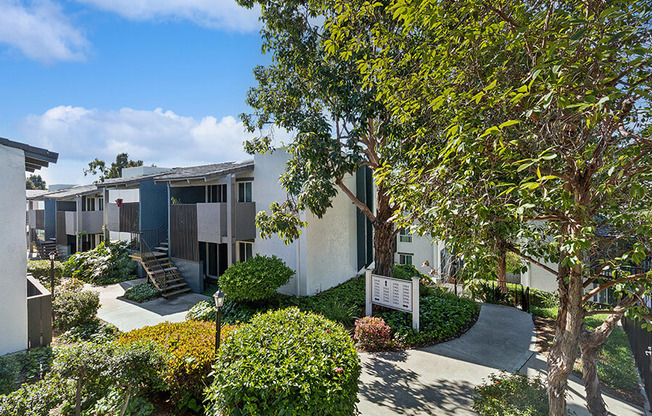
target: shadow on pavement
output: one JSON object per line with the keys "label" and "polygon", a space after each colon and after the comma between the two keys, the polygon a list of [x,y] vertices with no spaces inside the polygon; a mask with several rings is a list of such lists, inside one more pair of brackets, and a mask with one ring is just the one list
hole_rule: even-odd
{"label": "shadow on pavement", "polygon": [[399,367],[397,363],[406,361],[408,355],[404,352],[377,353],[374,360],[364,365],[363,372],[374,379],[360,386],[360,394],[364,400],[384,408],[394,414],[436,414],[437,409],[456,409],[463,407],[470,409],[473,403],[472,396],[474,386],[467,382],[451,380],[437,380],[425,382],[421,381],[422,377],[416,372]]}

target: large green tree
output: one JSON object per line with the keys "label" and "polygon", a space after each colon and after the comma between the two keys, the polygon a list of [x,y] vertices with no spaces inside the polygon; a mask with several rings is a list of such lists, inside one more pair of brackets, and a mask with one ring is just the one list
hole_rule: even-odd
{"label": "large green tree", "polygon": [[26,180],[26,189],[35,190],[46,190],[47,186],[45,181],[41,176],[41,175],[34,174],[30,174],[28,178]]}
{"label": "large green tree", "polygon": [[[382,58],[361,59],[358,66],[396,120],[412,130],[392,145],[398,150],[384,174],[399,208],[423,213],[422,219],[438,225],[455,217],[469,188],[481,195],[481,186],[490,191],[466,212],[488,217],[487,221],[458,222],[458,227],[482,226],[482,235],[490,236],[496,221],[514,221],[521,244],[514,252],[554,261],[560,301],[555,338],[548,360],[548,390],[551,415],[566,415],[566,383],[581,347],[588,410],[595,415],[606,415],[594,361],[596,351],[625,313],[649,319],[650,314],[638,301],[651,290],[649,273],[632,268],[652,253],[650,212],[652,172],[650,114],[652,4],[645,0],[613,1],[500,1],[494,2],[418,0],[395,0],[387,7],[380,3],[362,5],[341,0],[337,3],[347,14],[330,29],[341,54],[357,50],[360,40],[348,35],[348,26],[364,22],[380,12],[391,13],[403,30],[387,30],[373,22],[368,31]],[[605,290],[613,290],[618,302],[606,307],[592,304],[593,296]],[[606,321],[593,332],[582,328],[585,315],[606,314]],[[464,246],[464,233],[457,233],[459,246]]]}
{"label": "large green tree", "polygon": [[84,169],[84,175],[95,175],[99,174],[98,182],[104,182],[106,179],[117,178],[121,177],[122,169],[130,167],[137,167],[143,165],[143,161],[139,160],[135,161],[130,159],[127,153],[121,153],[116,156],[115,162],[112,162],[110,166],[107,166],[106,162],[97,158],[89,163],[87,169]]}
{"label": "large green tree", "polygon": [[[342,56],[327,53],[332,46],[326,22],[336,20],[339,12],[330,1],[282,0],[238,0],[241,5],[252,8],[257,3],[261,8],[263,51],[272,53],[272,63],[265,67],[258,67],[253,71],[258,84],[248,92],[247,103],[254,109],[254,113],[241,116],[245,124],[253,133],[273,124],[287,130],[293,135],[292,141],[286,145],[290,158],[280,182],[287,191],[289,199],[272,204],[270,214],[261,211],[257,218],[257,226],[264,237],[276,232],[288,242],[298,237],[303,224],[298,213],[308,210],[320,218],[325,214],[338,192],[345,194],[374,226],[374,256],[376,273],[392,276],[395,238],[398,231],[392,219],[394,207],[382,182],[377,182],[375,200],[373,205],[356,197],[356,190],[346,185],[346,178],[365,166],[376,172],[387,162],[387,141],[394,132],[389,112],[376,98],[376,92],[371,84],[366,83],[355,67],[362,56],[376,54],[373,46],[367,43],[351,54]],[[245,144],[249,153],[272,151],[270,137],[259,137]],[[366,25],[349,28],[358,31],[366,30]]]}

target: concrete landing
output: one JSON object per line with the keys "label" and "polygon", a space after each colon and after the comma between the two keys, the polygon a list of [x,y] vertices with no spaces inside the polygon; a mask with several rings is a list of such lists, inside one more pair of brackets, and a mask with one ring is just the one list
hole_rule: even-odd
{"label": "concrete landing", "polygon": [[137,279],[106,286],[94,286],[86,284],[85,289],[99,292],[101,308],[98,312],[99,318],[114,325],[122,331],[128,331],[146,326],[155,325],[166,321],[173,322],[181,322],[185,320],[186,312],[197,303],[203,300],[213,301],[208,297],[200,294],[190,293],[169,299],[160,298],[143,303],[138,303],[122,298],[126,289],[137,284],[145,281],[145,279]]}

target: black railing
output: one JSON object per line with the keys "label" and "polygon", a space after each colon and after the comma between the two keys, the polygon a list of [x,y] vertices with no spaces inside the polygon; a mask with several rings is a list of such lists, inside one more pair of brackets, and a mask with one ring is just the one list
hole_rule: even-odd
{"label": "black railing", "polygon": [[142,264],[148,276],[148,282],[151,278],[153,284],[160,290],[165,290],[167,286],[167,274],[163,266],[159,261],[152,248],[161,244],[167,237],[167,226],[164,224],[153,230],[144,230],[135,232],[131,232],[131,239],[129,247],[134,253],[138,253]]}
{"label": "black railing", "polygon": [[652,354],[652,333],[646,329],[641,327],[641,322],[636,319],[623,318],[622,323],[628,338],[637,366],[645,387],[645,391],[649,401],[652,397],[652,360],[650,355]]}

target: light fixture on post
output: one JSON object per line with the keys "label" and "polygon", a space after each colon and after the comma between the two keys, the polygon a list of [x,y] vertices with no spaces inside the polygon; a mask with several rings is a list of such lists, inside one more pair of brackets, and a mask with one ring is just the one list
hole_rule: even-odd
{"label": "light fixture on post", "polygon": [[221,309],[224,303],[225,293],[219,289],[214,293],[213,297],[215,302],[216,310],[216,331],[215,348],[215,352],[216,358],[219,348],[220,344],[221,332]]}
{"label": "light fixture on post", "polygon": [[[56,252],[53,251],[49,253],[49,257],[51,262],[50,266],[50,284],[51,298],[51,302],[54,302],[55,292],[55,284],[54,265],[54,261],[56,257]],[[52,319],[53,325],[55,319],[54,310],[52,312]]]}

